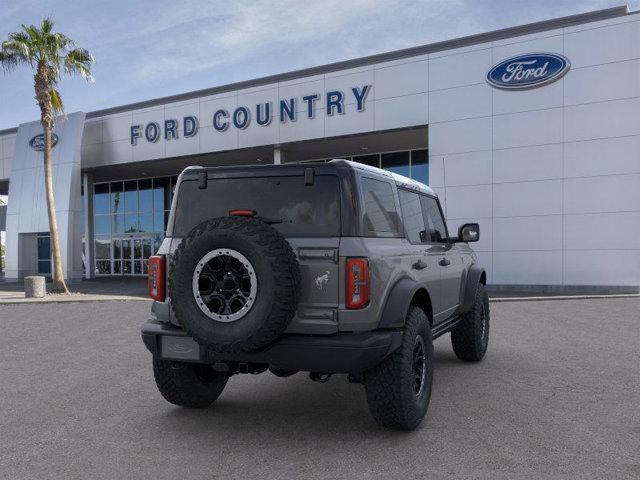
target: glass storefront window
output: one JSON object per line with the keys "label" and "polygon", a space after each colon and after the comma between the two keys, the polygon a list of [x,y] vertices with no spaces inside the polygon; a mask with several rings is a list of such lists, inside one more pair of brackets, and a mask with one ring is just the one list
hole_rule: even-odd
{"label": "glass storefront window", "polygon": [[170,179],[167,177],[160,178],[153,178],[153,208],[155,212],[162,211],[170,208]]}
{"label": "glass storefront window", "polygon": [[94,214],[110,214],[110,207],[109,184],[104,184],[95,184],[94,189],[93,206]]}
{"label": "glass storefront window", "polygon": [[37,242],[37,255],[38,273],[43,274],[51,274],[52,252],[49,232],[45,232],[36,234]]}
{"label": "glass storefront window", "polygon": [[38,259],[43,260],[50,259],[51,255],[51,249],[50,238],[49,234],[37,234],[37,241]]}
{"label": "glass storefront window", "polygon": [[408,177],[410,177],[410,152],[406,151],[402,152],[385,153],[381,155],[381,163],[383,169]]}
{"label": "glass storefront window", "polygon": [[422,148],[421,150],[390,152],[379,154],[364,155],[351,157],[353,161],[380,168],[408,177],[412,178],[428,185],[429,178],[428,171],[428,150]]}
{"label": "glass storefront window", "polygon": [[38,273],[41,274],[51,274],[51,262],[50,260],[40,261],[39,259],[38,264]]}
{"label": "glass storefront window", "polygon": [[149,213],[139,214],[139,231],[142,232],[152,233],[154,231],[153,222],[153,214]]}
{"label": "glass storefront window", "polygon": [[111,232],[111,221],[112,215],[95,215],[94,220],[94,235],[109,235]]}
{"label": "glass storefront window", "polygon": [[95,259],[108,259],[111,257],[111,253],[110,246],[111,240],[109,236],[95,236]]}
{"label": "glass storefront window", "polygon": [[373,155],[353,156],[352,160],[363,164],[375,167],[380,168],[380,154],[371,154]]}
{"label": "glass storefront window", "polygon": [[111,261],[109,260],[97,260],[96,263],[96,268],[95,270],[96,274],[100,275],[111,274]]}
{"label": "glass storefront window", "polygon": [[124,215],[120,214],[118,215],[112,215],[113,225],[113,226],[112,230],[113,234],[119,234],[124,233],[125,229],[124,227],[125,223],[124,219]]}
{"label": "glass storefront window", "polygon": [[152,245],[150,241],[144,243],[143,246],[142,254],[142,258],[146,260],[147,259],[152,255]]}
{"label": "glass storefront window", "polygon": [[411,173],[411,177],[416,180],[425,184],[429,185],[429,175],[428,152],[427,150],[415,150],[411,152],[411,160],[412,164]]}
{"label": "glass storefront window", "polygon": [[94,227],[96,274],[103,275],[146,274],[148,270],[148,258],[156,251],[164,237],[171,198],[171,189],[178,177],[161,177],[135,180],[129,180],[98,184],[94,184]]}
{"label": "glass storefront window", "polygon": [[138,231],[138,217],[136,213],[133,213],[124,215],[124,233],[134,233]]}
{"label": "glass storefront window", "polygon": [[153,212],[153,197],[152,180],[150,179],[138,180],[138,199],[139,203],[138,210],[140,212]]}
{"label": "glass storefront window", "polygon": [[110,184],[111,192],[111,213],[117,214],[124,212],[123,197],[123,182],[113,182]]}
{"label": "glass storefront window", "polygon": [[124,213],[138,212],[138,187],[137,180],[130,181],[124,181]]}
{"label": "glass storefront window", "polygon": [[165,230],[164,211],[155,211],[153,215],[154,219],[154,226],[153,224],[154,231],[159,232],[164,232]]}
{"label": "glass storefront window", "polygon": [[129,239],[126,239],[122,240],[122,249],[123,259],[129,259],[131,256],[131,240]]}

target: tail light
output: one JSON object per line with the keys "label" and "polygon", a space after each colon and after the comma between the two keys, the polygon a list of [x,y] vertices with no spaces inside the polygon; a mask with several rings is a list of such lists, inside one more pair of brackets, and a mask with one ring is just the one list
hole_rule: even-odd
{"label": "tail light", "polygon": [[165,257],[161,255],[156,255],[149,258],[149,273],[148,284],[150,297],[157,301],[165,301]]}
{"label": "tail light", "polygon": [[370,296],[370,280],[368,260],[365,258],[349,258],[346,263],[346,307],[350,309],[359,309],[368,305]]}
{"label": "tail light", "polygon": [[254,217],[256,216],[257,212],[253,210],[247,209],[237,209],[229,211],[229,216],[237,216]]}

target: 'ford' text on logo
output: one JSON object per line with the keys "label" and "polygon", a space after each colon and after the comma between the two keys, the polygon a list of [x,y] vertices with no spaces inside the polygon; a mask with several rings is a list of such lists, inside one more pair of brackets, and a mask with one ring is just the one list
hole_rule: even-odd
{"label": "'ford' text on logo", "polygon": [[570,69],[570,63],[568,59],[560,54],[550,53],[532,53],[507,59],[494,66],[487,74],[487,79],[488,83],[497,88],[506,89],[524,89],[538,87],[552,82],[562,77]]}
{"label": "'ford' text on logo", "polygon": [[[39,134],[31,138],[29,144],[34,150],[39,151],[44,151],[45,145],[44,134]],[[59,139],[56,134],[52,133],[51,136],[51,146],[52,148],[57,144]]]}

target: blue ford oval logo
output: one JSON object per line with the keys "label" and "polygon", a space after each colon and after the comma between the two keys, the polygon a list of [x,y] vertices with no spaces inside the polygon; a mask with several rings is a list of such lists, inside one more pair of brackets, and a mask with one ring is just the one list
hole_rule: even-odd
{"label": "blue ford oval logo", "polygon": [[570,69],[570,63],[568,59],[560,54],[550,53],[532,53],[507,59],[494,66],[487,74],[487,82],[496,88],[507,89],[522,89],[533,88],[547,84],[559,79]]}
{"label": "blue ford oval logo", "polygon": [[[29,144],[34,150],[39,151],[44,151],[45,147],[44,134],[39,134],[31,138]],[[59,138],[55,133],[51,133],[51,147],[53,148],[58,142]]]}

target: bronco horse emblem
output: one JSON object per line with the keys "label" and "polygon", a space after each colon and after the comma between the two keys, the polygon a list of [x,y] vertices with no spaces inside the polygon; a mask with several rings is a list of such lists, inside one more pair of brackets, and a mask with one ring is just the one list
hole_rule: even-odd
{"label": "bronco horse emblem", "polygon": [[325,285],[328,283],[329,279],[330,272],[329,271],[325,271],[325,273],[316,277],[315,280],[316,287],[321,290],[323,290]]}

